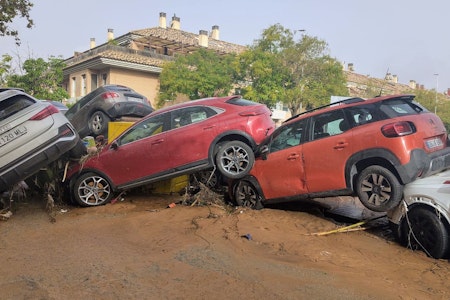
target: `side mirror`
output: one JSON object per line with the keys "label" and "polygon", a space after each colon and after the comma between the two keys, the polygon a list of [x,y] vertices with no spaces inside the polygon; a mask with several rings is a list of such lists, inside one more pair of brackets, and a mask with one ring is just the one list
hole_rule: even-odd
{"label": "side mirror", "polygon": [[114,141],[114,143],[113,141],[110,148],[114,150],[117,150],[119,147],[118,143],[116,142],[118,141]]}
{"label": "side mirror", "polygon": [[269,154],[269,149],[267,145],[265,145],[261,147],[260,150],[260,155],[263,160],[267,160],[268,152]]}

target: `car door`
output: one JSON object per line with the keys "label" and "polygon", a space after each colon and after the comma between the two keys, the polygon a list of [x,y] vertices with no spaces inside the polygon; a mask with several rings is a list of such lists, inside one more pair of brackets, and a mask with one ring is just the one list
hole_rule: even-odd
{"label": "car door", "polygon": [[302,155],[303,157],[303,143],[306,120],[300,120],[300,121],[281,127],[275,132],[274,132],[268,145],[268,153],[265,160],[261,157],[258,158],[251,172],[257,179],[266,199],[271,199],[289,197],[304,194],[308,192],[305,182],[305,176]]}
{"label": "car door", "polygon": [[349,129],[348,122],[344,117],[344,112],[341,110],[336,110],[311,117],[309,128],[309,141],[304,144],[303,149],[305,173],[306,173],[306,183],[310,193],[335,190],[339,190],[346,187],[345,176],[345,166],[348,159],[352,154],[352,145],[351,141],[352,133]]}
{"label": "car door", "polygon": [[218,117],[222,111],[218,109],[214,109],[207,106],[194,106],[179,109],[171,112],[171,129],[167,134],[165,145],[165,151],[170,154],[170,158],[169,165],[177,171],[192,168],[199,165],[203,165],[208,163],[208,158],[210,146],[217,135],[217,127],[221,125],[218,122]]}
{"label": "car door", "polygon": [[165,146],[168,126],[168,118],[171,113],[167,113],[148,118],[132,126],[114,141],[111,144],[107,150],[101,154],[101,169],[108,175],[115,185],[121,186],[135,184],[150,179],[150,178],[171,172],[170,157]]}

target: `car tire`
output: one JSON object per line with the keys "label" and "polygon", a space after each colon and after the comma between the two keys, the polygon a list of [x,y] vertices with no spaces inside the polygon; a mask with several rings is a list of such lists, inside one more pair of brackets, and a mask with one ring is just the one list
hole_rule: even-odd
{"label": "car tire", "polygon": [[250,182],[245,180],[240,180],[237,184],[234,190],[234,197],[236,205],[253,209],[258,210],[264,207],[261,200],[261,196],[256,188]]}
{"label": "car tire", "polygon": [[113,195],[112,187],[108,180],[101,176],[94,173],[86,173],[77,178],[73,187],[73,193],[75,201],[81,206],[87,207],[88,206],[97,206],[102,205],[108,203],[111,199]]}
{"label": "car tire", "polygon": [[400,226],[399,240],[402,245],[415,250],[423,250],[427,255],[437,259],[443,258],[448,254],[449,246],[449,239],[447,227],[442,218],[441,218],[432,211],[424,208],[414,208],[407,213]]}
{"label": "car tire", "polygon": [[243,142],[239,141],[229,141],[219,146],[216,156],[216,164],[219,171],[222,175],[228,178],[235,179],[239,179],[247,175],[250,171],[253,166],[255,158],[252,150],[250,146]]}
{"label": "car tire", "polygon": [[380,166],[369,166],[361,172],[357,179],[356,186],[356,193],[363,205],[370,210],[378,212],[385,212],[393,208],[399,204],[403,195],[403,186],[392,172],[385,168]]}
{"label": "car tire", "polygon": [[211,170],[203,170],[192,174],[193,178],[192,179],[192,185],[198,185],[198,181],[199,182],[203,184],[214,192],[218,193],[223,192],[222,180],[220,175],[218,172]]}
{"label": "car tire", "polygon": [[101,111],[95,111],[91,116],[89,120],[89,128],[93,135],[96,136],[101,135],[105,135],[107,132],[108,123],[110,122],[110,118],[104,113]]}

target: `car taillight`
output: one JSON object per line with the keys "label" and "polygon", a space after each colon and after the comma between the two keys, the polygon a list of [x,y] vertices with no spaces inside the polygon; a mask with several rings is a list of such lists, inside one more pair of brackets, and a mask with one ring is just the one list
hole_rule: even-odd
{"label": "car taillight", "polygon": [[102,98],[105,99],[114,98],[118,98],[120,97],[118,93],[114,92],[106,92],[102,94]]}
{"label": "car taillight", "polygon": [[444,184],[450,184],[450,180],[447,180],[442,183]]}
{"label": "car taillight", "polygon": [[403,121],[402,122],[398,122],[385,125],[381,128],[383,135],[390,138],[391,137],[396,137],[408,135],[414,133],[414,131],[413,127],[409,122]]}
{"label": "car taillight", "polygon": [[58,113],[59,113],[59,111],[54,105],[50,105],[29,119],[31,120],[41,120],[53,114]]}

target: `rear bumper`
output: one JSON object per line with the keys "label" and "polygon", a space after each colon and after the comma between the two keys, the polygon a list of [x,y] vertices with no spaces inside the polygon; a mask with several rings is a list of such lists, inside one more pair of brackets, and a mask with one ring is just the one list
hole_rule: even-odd
{"label": "rear bumper", "polygon": [[[60,132],[64,132],[64,135],[59,135],[45,144],[40,146],[39,149],[34,149],[25,155],[3,167],[0,171],[0,192],[6,191],[11,188],[15,184],[26,179],[36,173],[42,168],[55,161],[64,154],[72,149],[79,142],[79,137],[71,126],[63,125],[65,126],[60,127]],[[69,127],[70,132],[66,131]]]}
{"label": "rear bumper", "polygon": [[117,103],[110,109],[107,112],[110,117],[114,119],[122,116],[126,116],[143,117],[149,114],[153,111],[153,108],[144,104],[136,102],[119,102],[121,103]]}
{"label": "rear bumper", "polygon": [[404,184],[406,184],[413,181],[419,177],[421,178],[429,176],[440,172],[446,169],[450,168],[450,147],[447,147],[441,150],[430,154],[426,154],[422,149],[416,149],[411,152],[411,159],[409,163],[405,165],[399,167],[398,170]]}

